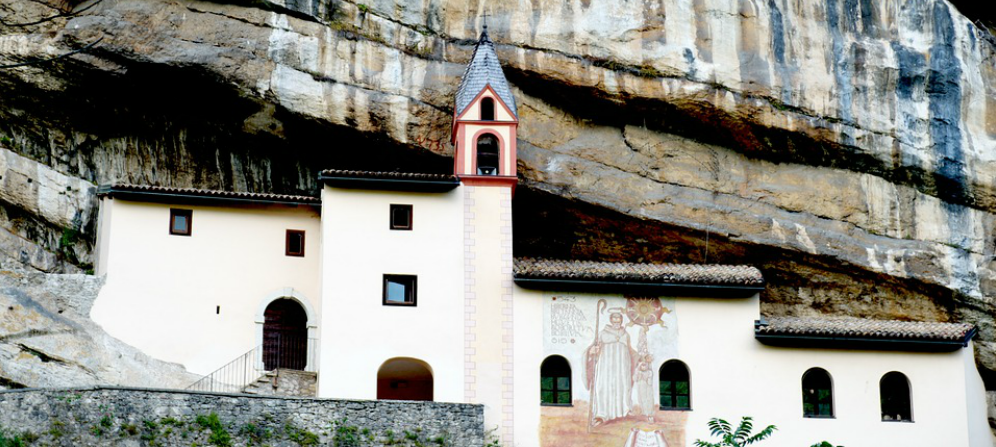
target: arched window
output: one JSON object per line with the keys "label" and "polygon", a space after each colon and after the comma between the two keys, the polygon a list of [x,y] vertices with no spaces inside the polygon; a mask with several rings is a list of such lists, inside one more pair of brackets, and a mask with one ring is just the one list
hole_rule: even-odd
{"label": "arched window", "polygon": [[812,418],[827,417],[833,417],[833,400],[832,383],[831,378],[828,372],[820,368],[812,368],[805,372],[802,378],[803,406],[803,416]]}
{"label": "arched window", "polygon": [[893,371],[884,375],[880,381],[880,396],[882,419],[884,421],[893,421],[912,422],[911,389],[909,382],[906,376],[902,373]]}
{"label": "arched window", "polygon": [[477,141],[477,175],[499,175],[499,143],[498,138],[491,134],[484,134],[479,137]]}
{"label": "arched window", "polygon": [[384,400],[402,400],[433,401],[433,376],[429,365],[422,361],[411,358],[395,358],[387,361],[379,368],[377,376],[377,399]]}
{"label": "arched window", "polygon": [[571,369],[567,360],[563,357],[554,355],[545,359],[541,365],[541,404],[548,405],[572,405],[571,379]]}
{"label": "arched window", "polygon": [[659,372],[659,383],[660,405],[661,409],[680,410],[690,410],[690,387],[689,372],[687,366],[682,362],[678,360],[669,360],[662,365]]}
{"label": "arched window", "polygon": [[263,356],[264,368],[269,371],[280,369],[304,370],[308,363],[308,340],[307,315],[303,307],[296,300],[285,298],[272,301],[266,308],[264,313],[263,336]]}
{"label": "arched window", "polygon": [[493,121],[495,118],[495,106],[494,101],[491,97],[486,97],[481,100],[480,105],[480,119],[483,121]]}

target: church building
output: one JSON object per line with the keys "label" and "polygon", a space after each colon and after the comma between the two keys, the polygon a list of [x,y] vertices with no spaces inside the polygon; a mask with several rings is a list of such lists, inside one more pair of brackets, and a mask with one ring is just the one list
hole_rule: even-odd
{"label": "church building", "polygon": [[456,94],[452,130],[454,161],[452,174],[325,170],[317,173],[321,190],[316,196],[246,193],[121,184],[100,187],[96,273],[107,278],[91,316],[114,336],[156,358],[175,362],[206,378],[190,387],[196,390],[351,399],[393,399],[483,403],[486,425],[504,446],[691,446],[696,439],[711,439],[706,423],[715,416],[735,422],[742,416],[753,416],[756,426],[778,425],[770,446],[809,446],[824,440],[847,446],[917,445],[992,446],[984,388],[974,362],[972,339],[977,329],[970,324],[885,321],[850,318],[761,317],[759,297],[766,283],[759,269],[744,265],[655,264],[516,258],[513,249],[512,203],[517,182],[516,133],[520,115],[487,30],[481,35]]}

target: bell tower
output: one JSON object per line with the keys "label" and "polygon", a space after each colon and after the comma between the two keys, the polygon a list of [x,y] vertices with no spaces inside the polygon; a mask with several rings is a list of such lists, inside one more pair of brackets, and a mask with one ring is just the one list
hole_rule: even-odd
{"label": "bell tower", "polygon": [[466,69],[456,94],[452,135],[452,141],[455,147],[455,161],[454,172],[465,185],[480,186],[514,186],[516,182],[516,133],[518,118],[515,101],[498,60],[494,47],[485,27],[477,43],[472,57]]}
{"label": "bell tower", "polygon": [[512,274],[512,193],[517,182],[516,163],[516,132],[518,121],[516,104],[485,26],[481,34],[456,94],[452,138],[455,149],[454,173],[460,180],[463,209],[464,285],[464,396],[466,402],[483,404],[486,427],[501,426],[498,434],[504,445],[513,445],[515,391],[512,386],[514,380]]}

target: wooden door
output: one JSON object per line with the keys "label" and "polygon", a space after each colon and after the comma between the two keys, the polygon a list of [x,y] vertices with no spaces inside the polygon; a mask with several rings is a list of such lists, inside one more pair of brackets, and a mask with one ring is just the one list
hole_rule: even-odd
{"label": "wooden door", "polygon": [[304,370],[307,364],[308,343],[307,332],[307,316],[302,306],[292,299],[279,299],[272,302],[266,309],[264,315],[263,354],[264,366],[266,370],[271,371],[278,368]]}

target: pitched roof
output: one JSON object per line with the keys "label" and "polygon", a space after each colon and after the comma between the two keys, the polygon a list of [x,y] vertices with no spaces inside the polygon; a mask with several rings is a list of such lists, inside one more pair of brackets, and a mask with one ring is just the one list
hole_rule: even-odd
{"label": "pitched roof", "polygon": [[417,173],[374,171],[340,170],[329,169],[320,172],[320,177],[358,178],[371,179],[406,180],[440,181],[441,182],[459,182],[459,178],[452,174]]}
{"label": "pitched roof", "polygon": [[124,184],[100,185],[97,193],[98,197],[106,196],[135,197],[146,199],[163,198],[179,198],[213,200],[276,203],[301,204],[312,204],[317,205],[321,203],[320,198],[312,196],[241,192],[159,186]]}
{"label": "pitched roof", "polygon": [[733,265],[663,264],[589,261],[516,258],[514,264],[514,277],[518,283],[537,282],[545,282],[554,287],[567,285],[598,284],[611,290],[612,284],[657,287],[684,287],[683,291],[692,288],[703,287],[744,291],[749,293],[740,296],[748,296],[763,288],[764,278],[759,270],[751,266]]}
{"label": "pitched roof", "polygon": [[891,320],[879,320],[849,317],[772,317],[755,323],[755,336],[758,340],[771,344],[787,344],[785,343],[769,343],[778,340],[808,341],[812,344],[839,345],[846,342],[876,347],[888,343],[914,345],[934,344],[939,345],[949,345],[955,348],[966,345],[976,332],[975,325],[965,323],[914,322]]}
{"label": "pitched roof", "polygon": [[456,114],[459,116],[488,84],[517,118],[517,110],[516,103],[503,72],[492,42],[485,29],[482,33],[470,61],[467,66],[456,94]]}
{"label": "pitched roof", "polygon": [[342,170],[325,170],[320,172],[318,179],[328,185],[343,188],[380,190],[393,190],[427,192],[444,192],[452,190],[460,184],[459,178],[451,174],[444,174],[389,172]]}

